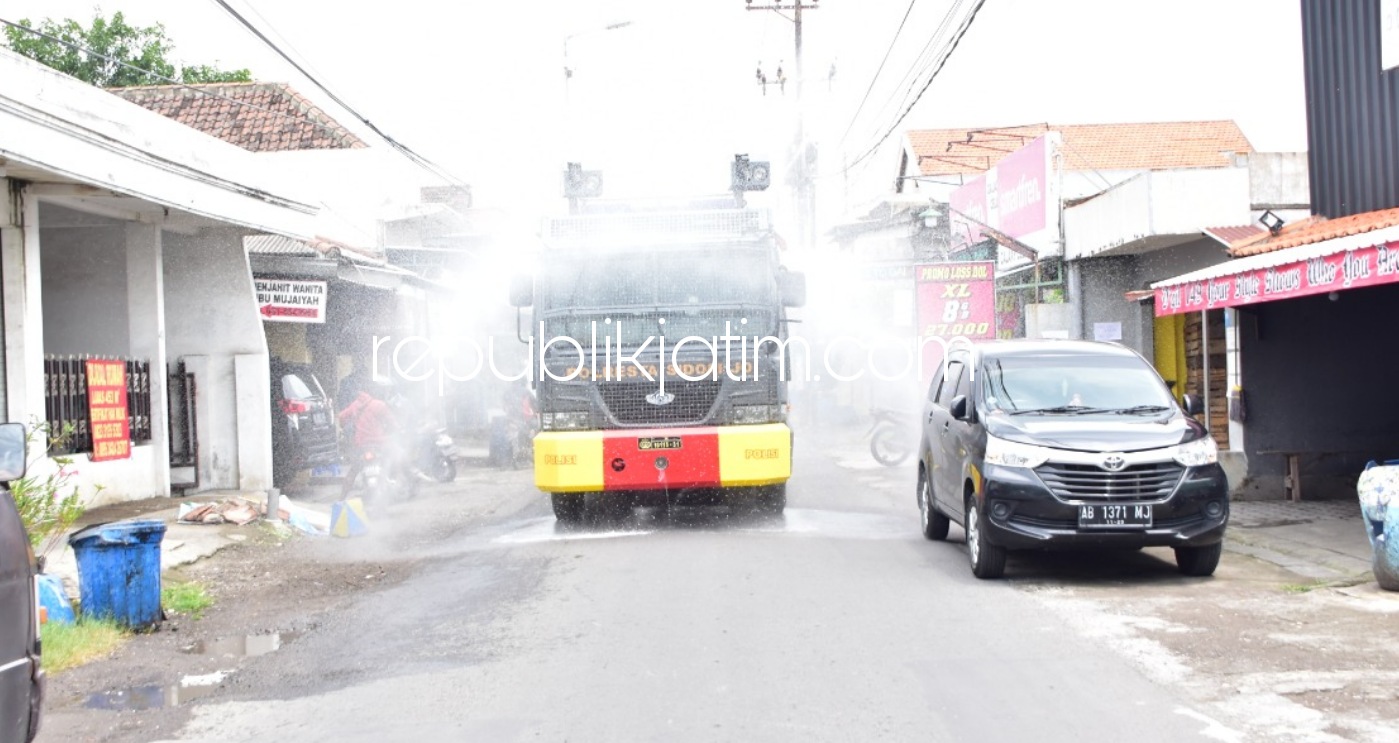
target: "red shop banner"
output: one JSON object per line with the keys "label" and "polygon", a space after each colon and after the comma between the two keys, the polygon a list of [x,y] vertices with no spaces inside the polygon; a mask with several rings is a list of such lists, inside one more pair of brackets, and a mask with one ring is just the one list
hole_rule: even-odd
{"label": "red shop banner", "polygon": [[942,347],[936,343],[923,343],[930,338],[940,338],[949,343],[956,338],[985,339],[996,338],[995,261],[953,262],[917,265],[914,272],[919,343],[923,348],[925,375],[929,375],[941,360]]}
{"label": "red shop banner", "polygon": [[1158,288],[1154,292],[1156,317],[1193,311],[1242,306],[1277,300],[1301,297],[1345,289],[1399,283],[1399,241],[1358,249],[1215,278]]}
{"label": "red shop banner", "polygon": [[127,388],[124,361],[86,360],[86,367],[92,449],[91,462],[129,458],[131,453],[130,424],[127,403]]}

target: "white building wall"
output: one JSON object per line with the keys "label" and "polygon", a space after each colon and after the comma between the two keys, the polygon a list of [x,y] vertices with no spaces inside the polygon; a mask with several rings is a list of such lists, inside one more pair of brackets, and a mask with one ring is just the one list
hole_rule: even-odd
{"label": "white building wall", "polygon": [[[41,228],[44,329],[44,353],[48,355],[78,355],[124,357],[129,353],[129,324],[127,304],[127,267],[124,226],[119,223],[112,226]],[[48,220],[48,210],[41,208],[41,219]]]}
{"label": "white building wall", "polygon": [[[251,271],[239,232],[206,230],[197,236],[167,235],[163,249],[165,293],[166,353],[171,362],[182,360],[195,376],[200,489],[261,490],[271,486],[270,389],[268,378],[268,349],[257,311]],[[260,368],[260,374],[249,373],[248,363]]]}
{"label": "white building wall", "polygon": [[[1066,248],[1065,257],[1071,260],[1096,256],[1150,237],[1199,234],[1205,227],[1247,224],[1249,219],[1249,171],[1244,168],[1215,168],[1149,172],[1141,174],[1090,200],[1066,209],[1064,215]],[[1142,252],[1140,246],[1129,252]]]}

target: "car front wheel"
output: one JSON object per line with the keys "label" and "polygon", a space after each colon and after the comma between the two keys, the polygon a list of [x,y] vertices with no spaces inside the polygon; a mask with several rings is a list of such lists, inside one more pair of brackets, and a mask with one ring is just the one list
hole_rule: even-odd
{"label": "car front wheel", "polygon": [[991,544],[982,530],[983,516],[974,498],[968,497],[965,509],[965,519],[964,523],[970,566],[975,577],[982,579],[993,579],[1003,576],[1007,557],[1005,548]]}
{"label": "car front wheel", "polygon": [[1217,543],[1201,547],[1178,547],[1174,549],[1179,572],[1188,576],[1202,577],[1211,576],[1215,571],[1222,555],[1222,543]]}
{"label": "car front wheel", "polygon": [[918,492],[922,532],[926,540],[941,541],[946,539],[949,531],[950,521],[946,516],[937,511],[933,503],[933,497],[930,482],[925,471],[919,471]]}

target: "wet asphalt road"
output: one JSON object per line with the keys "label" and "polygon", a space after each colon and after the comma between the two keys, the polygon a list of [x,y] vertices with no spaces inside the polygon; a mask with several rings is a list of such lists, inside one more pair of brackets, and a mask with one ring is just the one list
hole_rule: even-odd
{"label": "wet asphalt road", "polygon": [[1198,741],[1210,725],[1167,687],[1154,683],[1122,657],[1061,619],[1013,582],[982,582],[970,577],[958,528],[947,543],[928,543],[919,536],[911,467],[892,470],[866,465],[869,456],[847,443],[842,455],[801,440],[786,516],[776,519],[699,509],[660,514],[642,509],[621,526],[562,533],[524,472],[507,474],[490,487],[501,503],[496,516],[434,545],[430,565],[402,584],[363,597],[352,609],[275,654],[252,659],[233,692],[197,705],[190,724],[170,740],[394,741],[853,740]]}

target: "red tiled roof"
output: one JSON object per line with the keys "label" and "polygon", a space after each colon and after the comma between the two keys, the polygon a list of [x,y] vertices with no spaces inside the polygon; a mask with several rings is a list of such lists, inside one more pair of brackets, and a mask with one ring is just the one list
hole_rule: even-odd
{"label": "red tiled roof", "polygon": [[345,149],[366,147],[362,141],[285,83],[221,83],[184,86],[178,85],[146,86],[108,89],[113,93],[141,106],[217,138],[254,152],[318,149]]}
{"label": "red tiled roof", "polygon": [[920,175],[976,174],[988,170],[1005,156],[1051,130],[1061,133],[1066,170],[1122,170],[1228,166],[1232,154],[1253,152],[1252,146],[1233,121],[1199,121],[1126,124],[1056,125],[1040,124],[999,128],[916,130],[908,131],[909,142],[918,160]]}
{"label": "red tiled roof", "polygon": [[1336,238],[1365,233],[1388,227],[1399,225],[1399,207],[1331,219],[1315,216],[1285,225],[1277,235],[1265,233],[1231,243],[1228,252],[1235,257],[1254,255],[1295,247],[1317,243]]}
{"label": "red tiled roof", "polygon": [[1206,234],[1227,246],[1267,233],[1264,229],[1255,225],[1241,225],[1237,226],[1211,227],[1203,230]]}

